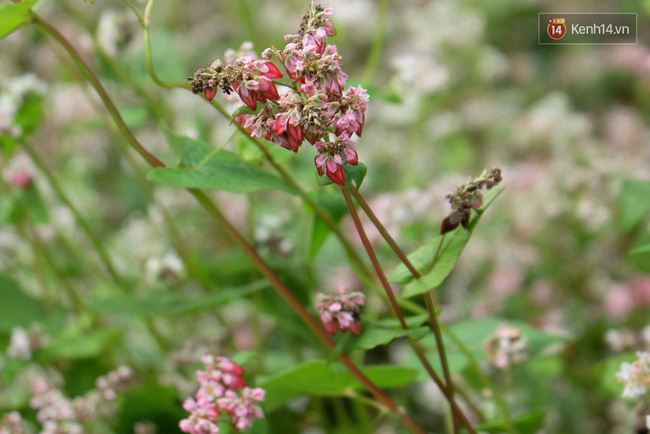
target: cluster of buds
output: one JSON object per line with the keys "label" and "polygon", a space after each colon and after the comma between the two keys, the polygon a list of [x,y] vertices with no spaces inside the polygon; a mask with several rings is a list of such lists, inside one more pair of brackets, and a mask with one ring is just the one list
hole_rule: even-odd
{"label": "cluster of buds", "polygon": [[503,324],[497,328],[497,330],[489,336],[484,346],[488,360],[496,367],[504,370],[509,368],[513,365],[527,360],[530,350],[526,339],[521,330],[513,326],[507,324]]}
{"label": "cluster of buds", "polygon": [[0,434],[21,434],[29,432],[25,428],[25,424],[21,415],[21,414],[16,411],[13,411],[8,413],[4,414],[0,420]]}
{"label": "cluster of buds", "polygon": [[637,352],[638,359],[632,363],[624,362],[616,376],[618,380],[624,384],[624,388],[623,397],[630,398],[638,398],[646,395],[650,389],[650,352]]}
{"label": "cluster of buds", "polygon": [[184,409],[190,413],[189,417],[181,421],[179,425],[182,431],[194,434],[217,434],[220,430],[218,426],[222,412],[229,414],[235,427],[239,430],[252,426],[254,420],[263,418],[264,414],[258,403],[264,400],[265,390],[258,388],[249,388],[242,376],[245,372],[243,368],[226,357],[215,357],[211,355],[205,355],[201,359],[205,367],[203,371],[197,371],[197,379],[199,383],[199,389],[196,393],[194,398],[188,398],[183,405]]}
{"label": "cluster of buds", "polygon": [[[287,44],[283,50],[268,47],[263,53],[264,61],[248,55],[224,64],[220,61],[214,62],[210,68],[199,69],[190,79],[193,93],[202,93],[211,101],[220,87],[227,96],[235,91],[251,112],[238,114],[235,119],[254,137],[262,137],[296,153],[305,139],[317,148],[319,155],[315,157],[315,163],[320,176],[326,175],[334,182],[345,187],[346,181],[344,164],[358,165],[358,158],[353,137],[362,135],[368,98],[367,91],[360,86],[345,88],[348,76],[341,69],[341,58],[335,45],[328,45],[328,37],[336,36],[336,30],[328,17],[333,13],[331,9],[312,4],[303,18],[298,33],[284,36]],[[284,76],[270,59],[275,59],[281,63],[292,82],[279,92],[273,80]]]}
{"label": "cluster of buds", "polygon": [[443,221],[441,227],[441,235],[456,229],[460,224],[467,230],[469,223],[471,209],[477,210],[483,205],[483,195],[481,190],[484,188],[488,190],[499,184],[502,180],[501,169],[497,167],[494,167],[489,170],[486,169],[478,178],[471,180],[467,183],[457,187],[455,191],[447,194],[446,197],[452,207],[452,211]]}
{"label": "cluster of buds", "polygon": [[337,329],[343,332],[350,331],[357,335],[361,333],[361,306],[365,304],[365,297],[363,293],[359,292],[346,292],[344,287],[340,286],[338,294],[330,294],[318,293],[316,307],[319,313],[320,318],[325,328],[331,335],[335,335]]}
{"label": "cluster of buds", "polygon": [[100,418],[107,419],[114,416],[116,409],[115,402],[118,393],[126,390],[130,384],[133,377],[132,369],[122,365],[117,370],[109,372],[106,376],[100,377],[96,380],[97,389],[92,389],[82,396],[78,396],[73,399],[68,399],[58,388],[54,387],[42,378],[35,380],[32,384],[33,397],[30,402],[30,406],[37,411],[36,419],[42,424],[44,433],[81,433],[86,432],[86,425],[95,421]]}

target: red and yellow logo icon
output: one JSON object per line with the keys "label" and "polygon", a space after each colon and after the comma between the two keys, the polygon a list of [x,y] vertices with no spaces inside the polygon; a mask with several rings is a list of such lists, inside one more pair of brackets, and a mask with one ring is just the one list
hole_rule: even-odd
{"label": "red and yellow logo icon", "polygon": [[565,18],[549,18],[547,28],[547,32],[550,37],[555,40],[559,40],[565,36],[567,31],[565,23]]}

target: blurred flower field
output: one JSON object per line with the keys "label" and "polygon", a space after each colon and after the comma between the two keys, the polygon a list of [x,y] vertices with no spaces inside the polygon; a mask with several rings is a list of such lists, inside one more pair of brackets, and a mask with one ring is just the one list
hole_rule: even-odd
{"label": "blurred flower field", "polygon": [[[332,0],[307,13],[309,25],[296,34],[310,1],[41,1],[25,2],[0,1],[0,210],[0,433],[289,433],[509,432],[514,433],[650,433],[650,34],[650,2],[411,0]],[[538,45],[538,12],[637,12],[637,45]],[[316,133],[283,111],[313,104],[332,121]],[[293,49],[336,70],[333,80],[288,67]],[[215,59],[231,65],[248,56],[226,96],[213,81],[227,80]],[[421,280],[385,239],[387,231],[423,275]],[[442,236],[441,224],[454,214],[459,220]],[[270,68],[261,58],[266,47],[274,47]]]}

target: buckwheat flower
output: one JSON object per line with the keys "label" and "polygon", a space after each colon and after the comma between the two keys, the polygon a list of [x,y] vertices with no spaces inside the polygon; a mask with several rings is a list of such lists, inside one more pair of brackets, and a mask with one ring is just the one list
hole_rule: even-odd
{"label": "buckwheat flower", "polygon": [[215,434],[221,432],[218,426],[220,413],[216,405],[209,402],[198,402],[189,397],[183,404],[183,408],[190,413],[189,417],[180,421],[179,426],[182,431],[192,434]]}
{"label": "buckwheat flower", "polygon": [[365,304],[365,296],[360,292],[346,292],[344,287],[340,286],[338,294],[330,294],[318,293],[316,307],[322,322],[327,331],[334,336],[337,330],[344,332],[349,331],[358,335],[361,331],[361,306]]}
{"label": "buckwheat flower", "polygon": [[484,345],[488,360],[498,368],[506,370],[515,364],[523,362],[527,359],[530,351],[526,338],[520,329],[516,327],[506,324],[502,324],[487,340]]}
{"label": "buckwheat flower", "polygon": [[0,420],[0,434],[22,434],[27,432],[24,425],[23,419],[20,413],[13,411],[8,413],[4,414]]}
{"label": "buckwheat flower", "polygon": [[32,351],[31,340],[27,330],[19,326],[12,329],[10,344],[7,350],[7,356],[18,359],[27,360],[31,359]]}
{"label": "buckwheat flower", "polygon": [[369,98],[365,89],[360,86],[355,88],[351,86],[343,93],[341,100],[338,104],[338,112],[332,121],[336,135],[341,135],[345,133],[349,136],[355,133],[361,137],[365,120],[365,112],[367,108],[366,104]]}
{"label": "buckwheat flower", "polygon": [[315,158],[315,163],[320,176],[326,175],[334,182],[343,187],[346,187],[345,171],[343,166],[346,162],[352,165],[358,165],[358,156],[356,152],[355,145],[345,133],[343,135],[334,139],[334,141],[318,141],[315,145],[319,153]]}
{"label": "buckwheat flower", "polygon": [[239,395],[233,391],[227,391],[224,397],[218,400],[218,405],[228,413],[232,415],[233,422],[238,430],[244,429],[253,425],[255,419],[260,419],[264,417],[263,409],[257,404],[265,399],[265,391],[260,388],[251,389],[247,387],[242,389]]}
{"label": "buckwheat flower", "polygon": [[650,352],[637,352],[638,359],[632,363],[623,362],[620,369],[616,375],[617,379],[625,385],[623,397],[630,398],[636,398],[647,394],[650,387]]}

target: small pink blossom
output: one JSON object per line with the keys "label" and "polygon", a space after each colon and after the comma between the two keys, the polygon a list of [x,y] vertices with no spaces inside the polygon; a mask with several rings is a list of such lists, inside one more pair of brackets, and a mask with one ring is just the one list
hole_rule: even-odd
{"label": "small pink blossom", "polygon": [[360,307],[365,304],[365,296],[360,292],[346,292],[344,287],[339,287],[339,294],[330,294],[318,293],[316,307],[322,322],[327,331],[333,336],[338,329],[345,333],[348,330],[357,335],[361,332]]}

